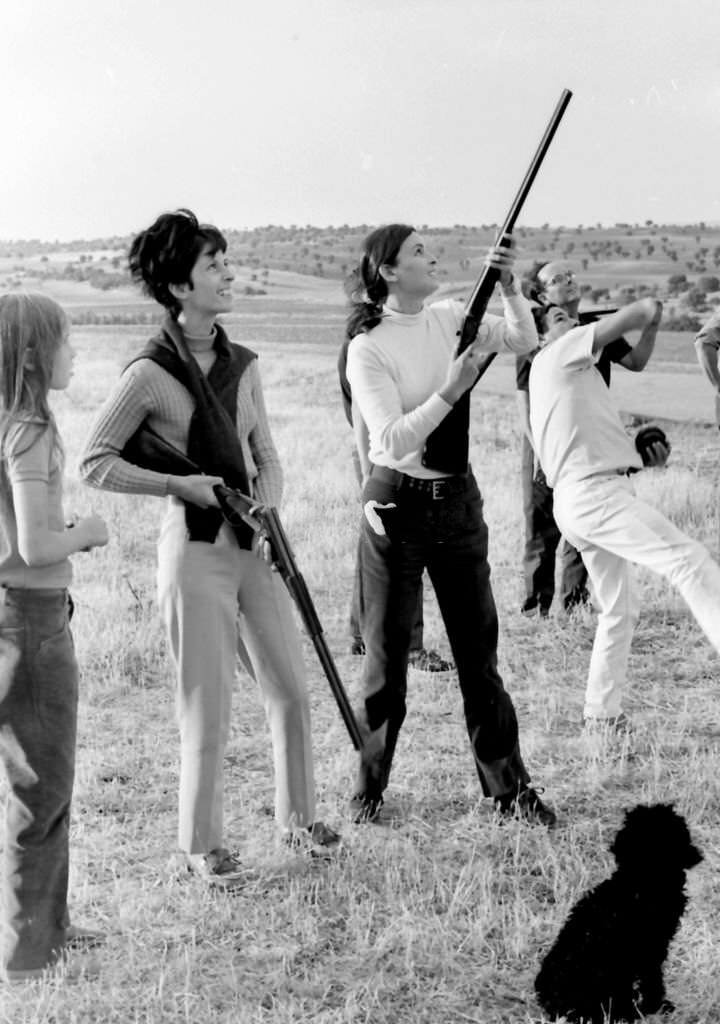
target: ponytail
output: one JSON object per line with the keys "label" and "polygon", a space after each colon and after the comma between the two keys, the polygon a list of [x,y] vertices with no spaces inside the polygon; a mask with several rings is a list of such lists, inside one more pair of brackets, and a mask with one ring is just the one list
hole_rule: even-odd
{"label": "ponytail", "polygon": [[386,296],[379,297],[375,300],[371,299],[362,281],[361,267],[357,266],[345,280],[344,287],[349,300],[349,310],[346,321],[346,338],[351,339],[361,333],[365,333],[373,329],[381,321],[383,314],[383,301]]}
{"label": "ponytail", "polygon": [[360,333],[367,333],[379,324],[383,316],[383,307],[388,295],[387,283],[380,272],[382,266],[395,264],[401,245],[414,230],[411,226],[403,224],[389,224],[376,229],[365,239],[363,255],[360,263],[344,282],[344,288],[349,300],[349,310],[346,322],[346,338],[351,339]]}

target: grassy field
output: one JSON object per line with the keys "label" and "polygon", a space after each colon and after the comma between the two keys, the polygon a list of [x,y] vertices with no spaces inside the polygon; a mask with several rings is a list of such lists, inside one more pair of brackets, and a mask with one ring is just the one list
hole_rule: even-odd
{"label": "grassy field", "polygon": [[[77,328],[76,381],[55,403],[68,450],[67,511],[105,515],[113,536],[108,548],[76,558],[74,635],[83,672],[77,781],[72,834],[72,908],[75,921],[107,930],[98,979],[67,986],[55,981],[0,993],[0,1020],[13,1024],[456,1024],[525,1024],[542,1021],[531,987],[540,960],[576,897],[611,869],[607,847],[627,808],[640,801],[675,800],[706,860],[689,875],[690,904],[667,961],[668,995],[677,1003],[676,1024],[717,1024],[720,993],[716,962],[720,901],[714,882],[720,858],[718,662],[676,594],[661,580],[642,574],[643,611],[632,650],[627,706],[637,726],[632,743],[612,758],[587,749],[580,740],[582,697],[594,627],[591,613],[532,622],[520,616],[522,526],[519,478],[519,438],[512,397],[488,396],[474,405],[472,459],[485,499],[501,631],[500,668],[518,709],[524,755],[536,783],[560,815],[556,832],[496,822],[475,778],[456,682],[410,675],[408,716],[401,735],[382,825],[354,827],[344,817],[356,760],[309,642],[306,646],[320,811],[344,836],[344,851],[334,863],[320,865],[297,858],[278,845],[274,829],[270,743],[259,694],[249,679],[238,677],[226,768],[227,836],[248,867],[248,885],[234,896],[213,895],[187,875],[175,852],[178,752],[173,707],[173,682],[154,600],[155,543],[162,502],[89,491],[75,477],[76,456],[109,383],[144,336],[144,328]],[[283,517],[347,688],[356,695],[360,662],[347,654],[346,620],[359,509],[351,460],[351,438],[339,404],[335,371],[340,315],[320,305],[239,317],[231,333],[258,351],[273,427],[287,475]],[[716,429],[692,422],[670,425],[675,449],[668,469],[639,478],[640,491],[717,554],[720,452]],[[430,587],[426,594],[426,642],[448,652]]]}

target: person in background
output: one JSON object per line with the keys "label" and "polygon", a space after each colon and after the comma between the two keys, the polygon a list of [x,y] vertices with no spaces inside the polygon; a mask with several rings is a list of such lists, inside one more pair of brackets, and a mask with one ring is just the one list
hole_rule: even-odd
{"label": "person in background", "polygon": [[[359,411],[353,403],[351,390],[347,375],[347,355],[351,338],[346,337],[341,348],[338,359],[338,372],[344,413],[354,433],[353,463],[357,481],[361,491],[370,469],[368,431]],[[408,666],[416,671],[438,675],[449,673],[454,669],[453,664],[442,657],[437,650],[424,648],[423,589],[422,580],[419,585],[416,615],[411,635]],[[361,634],[362,600],[362,590],[359,563],[356,558],[349,622],[352,655],[364,655],[365,645]]]}
{"label": "person in background", "polygon": [[[274,761],[276,819],[289,845],[323,854],[338,843],[339,835],[316,818],[309,707],[301,643],[286,590],[266,559],[265,544],[224,522],[213,487],[224,482],[268,505],[280,505],[283,473],[270,432],[256,355],[231,341],[216,317],[233,309],[233,273],[224,236],[216,227],[199,223],[192,212],[183,209],[162,215],[133,240],[128,258],[132,277],[167,310],[160,332],[122,374],[99,413],[84,450],[79,471],[88,484],[105,489],[168,498],[158,546],[158,598],[177,675],[177,711],[180,735],[179,845],[189,869],[214,888],[235,888],[244,881],[243,865],[223,840],[223,761],[230,728],[231,699],[239,637],[263,696],[271,735]],[[199,472],[181,476],[170,461],[145,467],[123,456],[139,429],[144,427],[198,466]]]}
{"label": "person in background", "polygon": [[482,352],[499,351],[528,352],[538,345],[528,302],[521,294],[512,273],[514,249],[495,246],[488,258],[499,271],[504,317],[485,315],[476,341],[456,358],[457,333],[464,317],[462,304],[448,300],[429,305],[424,302],[438,289],[437,261],[420,234],[407,224],[388,224],[373,231],[366,239],[345,333],[351,338],[347,368],[354,401],[369,432],[369,475],[364,488],[360,543],[360,567],[364,601],[363,636],[366,646],[359,720],[366,737],[350,808],[357,822],[376,820],[383,802],[399,732],[406,714],[407,664],[420,580],[425,567],[433,584],[457,669],[467,729],[483,795],[492,797],[497,812],[552,827],[556,816],[531,786],[521,757],[516,713],[497,668],[498,624],[488,565],[488,531],[482,513],[482,498],[470,466],[464,474],[448,475],[423,465],[426,439],[475,381]]}
{"label": "person in background", "polygon": [[710,383],[715,393],[715,410],[716,422],[720,428],[720,370],[718,366],[718,353],[720,349],[720,312],[715,312],[708,320],[696,336],[694,342],[696,354],[700,367]]}
{"label": "person in background", "polygon": [[664,576],[676,586],[716,650],[720,650],[720,570],[703,545],[684,534],[660,512],[634,494],[633,475],[644,466],[640,454],[626,432],[596,365],[604,348],[630,332],[640,331],[636,346],[652,350],[662,311],[662,304],[653,299],[641,299],[596,322],[578,326],[562,306],[548,306],[543,317],[544,343],[533,361],[530,377],[530,420],[534,444],[549,484],[554,490],[554,512],[562,534],[582,553],[600,613],[590,663],[583,711],[587,731],[624,730],[628,722],[622,708],[631,640],[641,608],[631,562],[640,564]]}
{"label": "person in background", "polygon": [[[567,612],[588,601],[587,572],[580,554],[560,533],[553,512],[553,495],[534,449],[529,422],[529,379],[534,353],[516,357],[516,398],[522,432],[521,445],[521,475],[525,529],[525,542],[523,564],[525,595],[521,610],[523,614],[547,617],[555,592],[556,557],[560,558],[561,570],[560,585],[563,608]],[[563,308],[578,325],[598,320],[598,312],[579,312],[581,293],[575,271],[563,259],[536,264],[523,278],[523,292],[542,307],[553,305]],[[654,344],[654,336],[634,349],[621,337],[603,349],[596,367],[606,385],[610,386],[612,365],[617,364],[634,372],[643,371],[651,355]],[[659,452],[657,465],[663,464]]]}
{"label": "person in background", "polygon": [[0,757],[8,782],[0,895],[2,935],[2,966],[11,984],[39,977],[62,963],[69,949],[93,947],[104,941],[102,934],[71,924],[68,908],[69,826],[75,767],[78,694],[78,669],[70,627],[72,604],[68,590],[72,577],[71,555],[108,544],[108,529],[101,518],[92,514],[67,527],[62,503],[63,445],[47,398],[50,390],[66,390],[72,377],[74,356],[67,318],[58,303],[43,294],[9,293],[0,297],[0,714]]}

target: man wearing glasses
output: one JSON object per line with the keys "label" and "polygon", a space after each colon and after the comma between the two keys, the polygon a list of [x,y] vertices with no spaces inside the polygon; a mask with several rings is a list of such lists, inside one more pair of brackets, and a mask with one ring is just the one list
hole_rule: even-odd
{"label": "man wearing glasses", "polygon": [[[522,614],[547,616],[554,596],[556,552],[559,546],[561,565],[561,595],[565,612],[587,601],[587,572],[579,552],[562,538],[553,514],[553,495],[538,461],[532,440],[529,415],[529,378],[532,361],[536,353],[518,357],[516,365],[517,404],[522,428],[521,471],[525,529],[524,570],[525,598],[521,608]],[[536,264],[523,280],[523,292],[543,308],[552,305],[561,307],[578,326],[599,320],[597,312],[579,312],[581,292],[575,271],[566,261],[556,260]],[[655,336],[651,335],[633,348],[622,338],[618,338],[603,349],[596,366],[606,385],[610,385],[612,363],[617,363],[634,372],[644,369],[653,351]],[[659,452],[656,465],[665,461]]]}

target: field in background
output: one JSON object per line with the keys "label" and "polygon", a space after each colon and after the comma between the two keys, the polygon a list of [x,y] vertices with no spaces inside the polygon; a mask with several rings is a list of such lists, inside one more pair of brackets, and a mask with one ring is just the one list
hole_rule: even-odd
{"label": "field in background", "polygon": [[[700,318],[710,313],[720,300],[720,226],[702,223],[693,225],[663,225],[648,221],[638,224],[518,227],[515,233],[520,271],[548,258],[566,258],[577,268],[588,304],[596,306],[621,304],[643,293],[656,294],[666,301],[666,319],[674,316]],[[270,225],[250,230],[225,229],[236,273],[235,292],[249,301],[266,296],[282,304],[297,302],[336,305],[341,299],[341,282],[357,263],[368,225],[329,227]],[[35,287],[46,289],[67,305],[78,322],[91,315],[107,320],[125,315],[146,316],[152,310],[129,286],[125,260],[129,236],[69,242],[0,241],[0,288]],[[418,225],[438,259],[439,276],[446,294],[466,298],[482,267],[485,251],[496,235],[498,225],[431,227]]]}
{"label": "field in background", "polygon": [[[323,865],[297,859],[277,844],[272,816],[273,793],[270,745],[259,693],[248,677],[238,677],[226,767],[227,837],[248,867],[248,886],[234,897],[211,895],[189,878],[175,855],[177,752],[172,679],[154,601],[155,542],[163,502],[86,490],[74,475],[78,451],[111,380],[148,332],[143,327],[86,328],[73,329],[78,352],[76,380],[55,404],[68,449],[67,511],[82,514],[92,509],[108,519],[113,537],[107,549],[76,557],[74,634],[83,670],[78,766],[72,837],[72,908],[75,921],[105,927],[109,945],[99,953],[100,979],[65,988],[53,982],[3,994],[0,1019],[15,1024],[454,1024],[527,1024],[541,1020],[531,989],[537,966],[574,899],[611,869],[607,847],[627,807],[639,801],[675,800],[706,859],[689,877],[690,906],[668,960],[667,981],[677,1024],[715,1024],[720,997],[716,966],[720,903],[715,882],[720,861],[718,661],[678,598],[661,580],[642,574],[643,612],[633,645],[628,709],[637,727],[633,742],[612,759],[587,749],[580,740],[582,694],[595,625],[590,612],[535,623],[520,616],[522,527],[519,482],[519,439],[512,397],[488,394],[473,402],[472,459],[485,498],[494,586],[500,615],[500,669],[517,705],[525,760],[561,820],[556,832],[496,823],[474,775],[456,681],[410,675],[408,718],[401,734],[383,825],[356,827],[343,820],[356,760],[309,642],[306,647],[320,813],[344,833],[344,852],[335,864]],[[260,296],[233,321],[231,335],[258,350],[275,439],[287,474],[283,518],[347,688],[356,695],[361,662],[347,654],[346,621],[359,510],[351,459],[351,437],[338,402],[335,365],[342,311],[313,301],[276,307]],[[675,445],[669,469],[642,475],[639,489],[717,555],[720,464],[718,430],[693,421],[666,425]],[[449,653],[430,588],[426,592],[427,643]]]}

